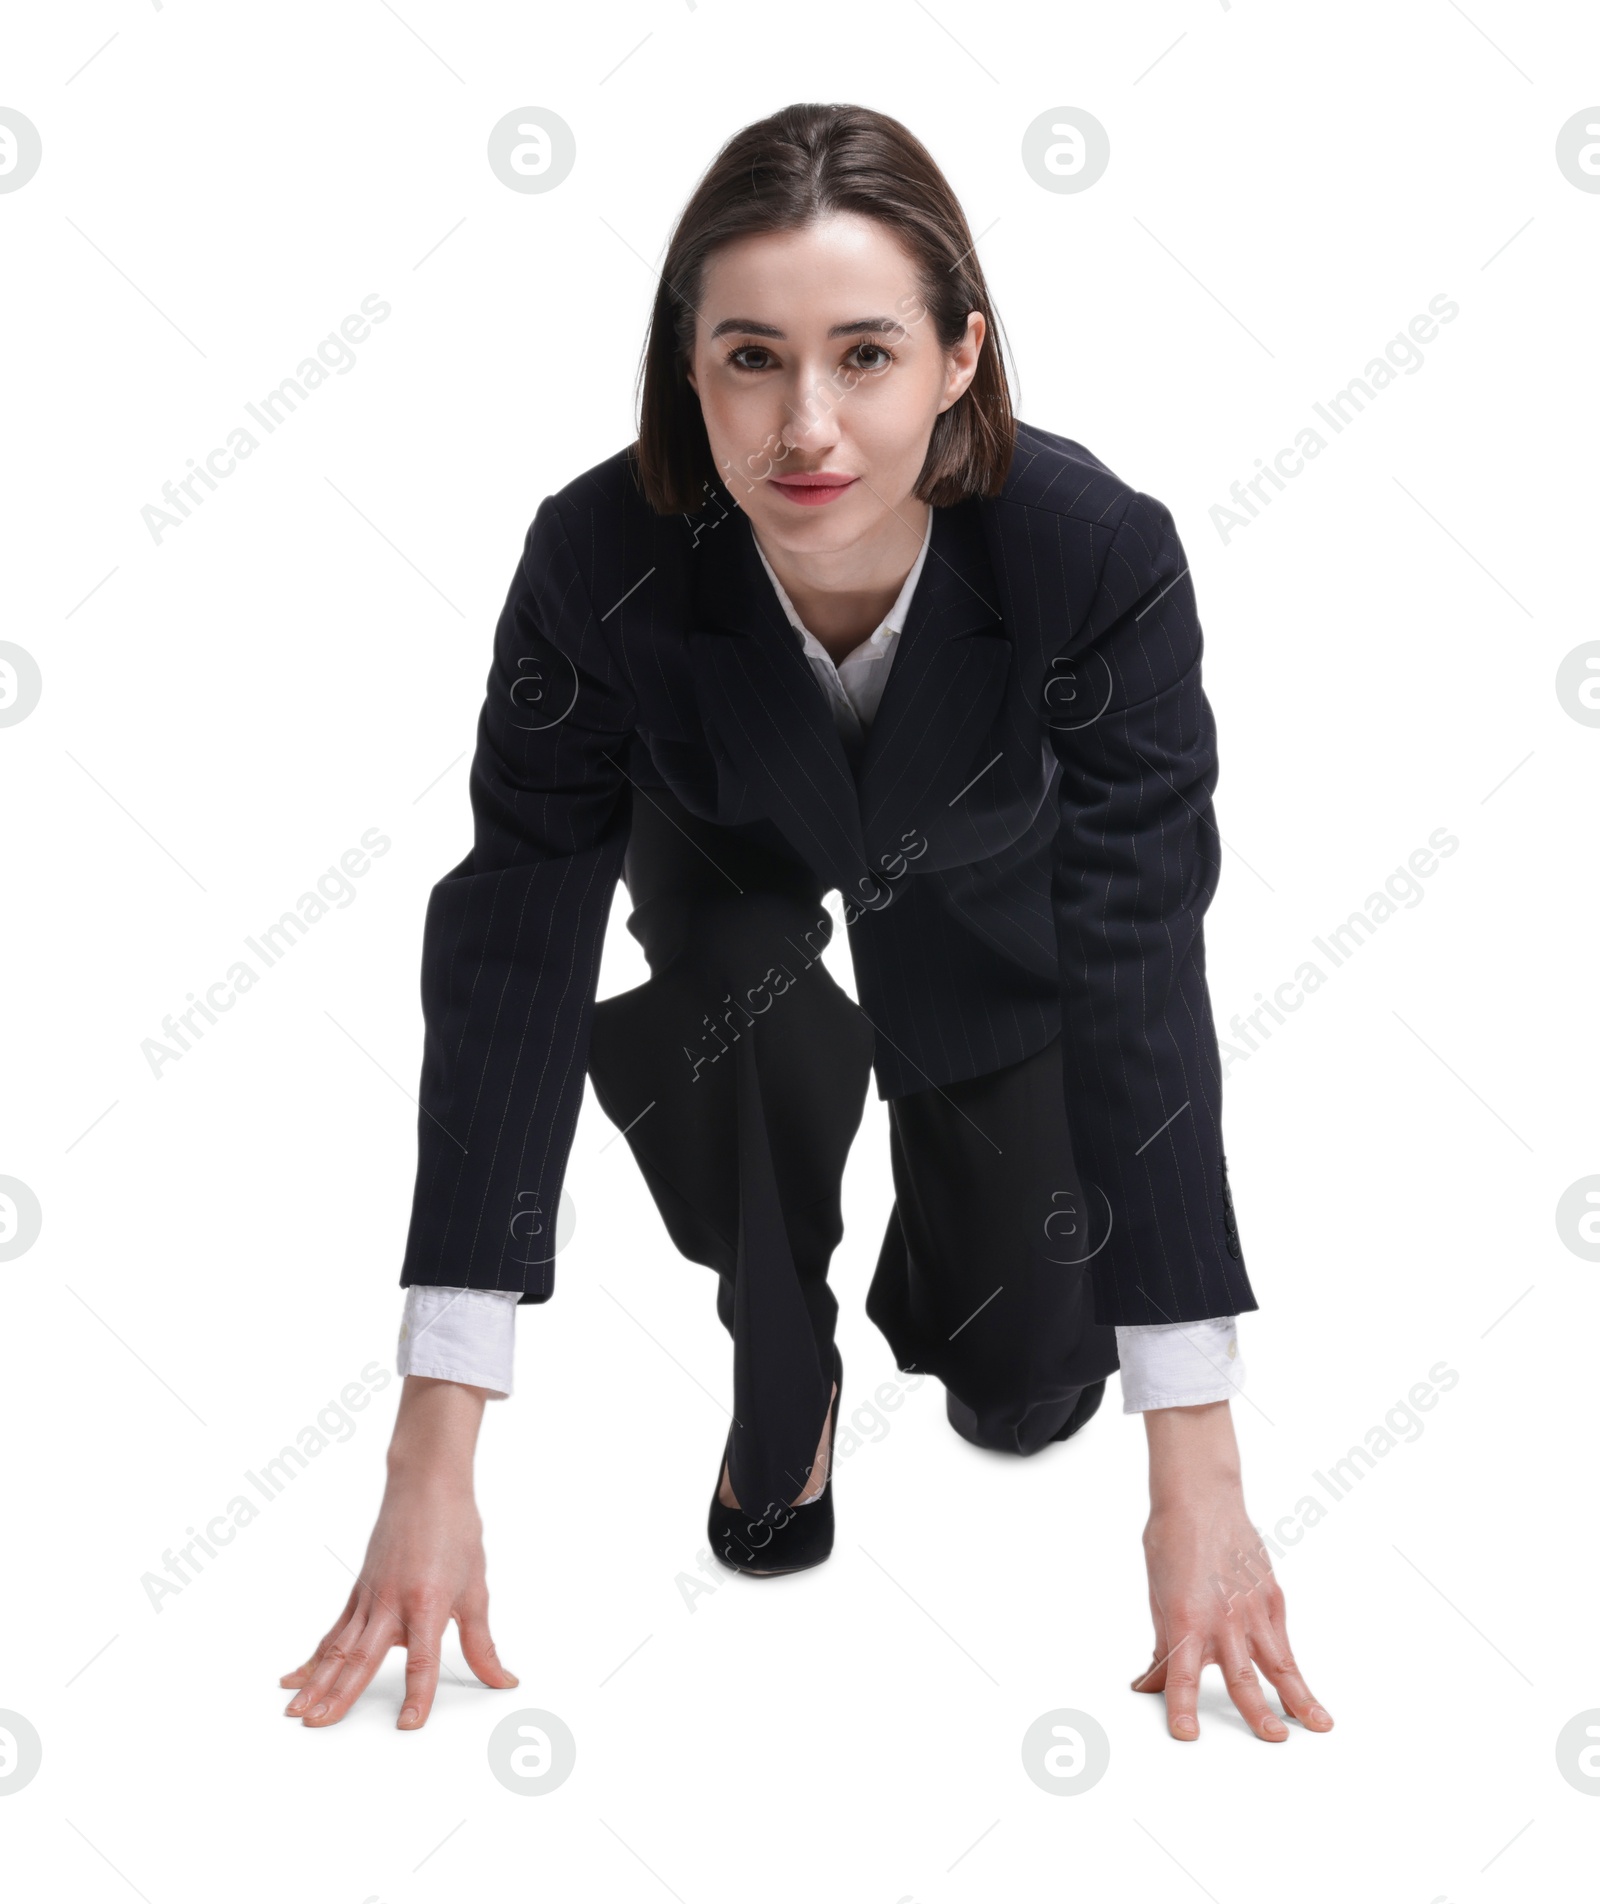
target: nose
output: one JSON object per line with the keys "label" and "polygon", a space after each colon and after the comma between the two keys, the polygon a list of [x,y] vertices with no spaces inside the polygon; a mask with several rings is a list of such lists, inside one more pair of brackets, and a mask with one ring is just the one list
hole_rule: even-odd
{"label": "nose", "polygon": [[816,369],[801,365],[796,375],[795,388],[785,400],[785,421],[779,437],[787,453],[806,458],[824,458],[840,441],[839,407],[845,393],[834,388],[830,379]]}

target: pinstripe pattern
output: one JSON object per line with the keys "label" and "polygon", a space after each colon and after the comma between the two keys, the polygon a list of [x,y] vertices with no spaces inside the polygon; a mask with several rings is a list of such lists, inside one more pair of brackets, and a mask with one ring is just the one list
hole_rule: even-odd
{"label": "pinstripe pattern", "polygon": [[553,1217],[582,1095],[601,942],[636,800],[665,785],[692,811],[724,825],[771,824],[845,901],[858,994],[876,1035],[875,1075],[883,1099],[979,1075],[1037,1052],[1062,1030],[1063,1084],[1080,1175],[1113,1215],[1094,1265],[1098,1320],[1125,1325],[1201,1319],[1255,1309],[1233,1218],[1221,1141],[1221,1074],[1204,968],[1202,919],[1218,880],[1215,726],[1200,681],[1201,632],[1186,560],[1168,510],[1122,482],[1080,446],[1025,424],[1003,496],[934,511],[929,552],[862,756],[853,773],[830,708],[763,569],[747,518],[720,491],[695,518],[653,516],[619,452],[540,505],[501,616],[471,778],[474,849],[431,893],[423,951],[424,1052],[416,1191],[401,1282],[512,1289],[537,1302],[552,1293]]}

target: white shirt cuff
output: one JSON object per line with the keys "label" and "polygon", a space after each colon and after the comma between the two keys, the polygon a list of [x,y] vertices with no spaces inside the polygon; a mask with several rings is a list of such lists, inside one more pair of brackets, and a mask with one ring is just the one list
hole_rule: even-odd
{"label": "white shirt cuff", "polygon": [[1221,1317],[1197,1321],[1116,1327],[1124,1413],[1226,1400],[1244,1387],[1245,1366],[1238,1349],[1237,1317]]}
{"label": "white shirt cuff", "polygon": [[396,1357],[397,1373],[444,1379],[485,1388],[492,1399],[504,1399],[512,1392],[515,1322],[520,1292],[412,1284],[408,1286]]}

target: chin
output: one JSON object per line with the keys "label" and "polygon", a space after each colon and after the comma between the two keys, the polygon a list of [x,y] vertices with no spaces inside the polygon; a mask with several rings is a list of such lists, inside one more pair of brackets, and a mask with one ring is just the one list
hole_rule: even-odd
{"label": "chin", "polygon": [[774,494],[759,507],[746,507],[759,528],[778,544],[813,549],[825,546],[840,546],[859,535],[864,527],[881,512],[874,498],[862,495],[862,484],[855,492],[823,507],[796,507]]}

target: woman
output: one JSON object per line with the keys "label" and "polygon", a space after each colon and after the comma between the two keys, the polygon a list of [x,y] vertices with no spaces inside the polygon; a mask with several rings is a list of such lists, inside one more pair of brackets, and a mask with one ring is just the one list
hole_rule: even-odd
{"label": "woman", "polygon": [[[1279,1586],[1245,1508],[1227,1397],[1238,1385],[1235,1316],[1257,1306],[1243,1266],[1220,1142],[1220,1074],[1200,924],[1218,877],[1214,739],[1188,567],[1168,513],[1073,443],[1014,421],[968,224],[933,159],[901,124],[864,108],[804,105],[745,129],[722,151],[683,212],[664,267],[647,349],[639,440],[540,505],[501,619],[472,771],[474,850],[433,889],[422,957],[426,1035],[398,1410],[386,1493],[359,1584],[310,1662],[284,1679],[306,1724],[336,1723],[396,1643],[409,1649],[402,1727],[426,1721],[449,1617],[480,1680],[514,1686],[492,1643],[471,1461],[485,1398],[508,1393],[512,1317],[552,1293],[557,1201],[586,1076],[632,1148],[677,1247],[718,1272],[718,1313],[734,1340],[734,1419],[708,1513],[713,1551],[740,1571],[775,1575],[825,1560],[833,1543],[832,1448],[843,1376],[826,1268],[840,1236],[839,1181],[872,1073],[889,1108],[895,1201],[867,1304],[901,1366],[940,1377],[951,1427],[975,1444],[1027,1456],[1081,1428],[1121,1360],[1124,1407],[1146,1421],[1152,1506],[1144,1537],[1156,1647],[1134,1688],[1164,1694],[1171,1736],[1195,1738],[1199,1671],[1214,1662],[1258,1738],[1285,1739],[1251,1660],[1306,1727],[1331,1726],[1292,1661]],[[600,942],[619,875],[652,973],[646,985],[595,1005]],[[861,1002],[843,994],[820,961],[840,891]],[[639,1482],[651,1485],[659,1449],[641,1440]]]}

